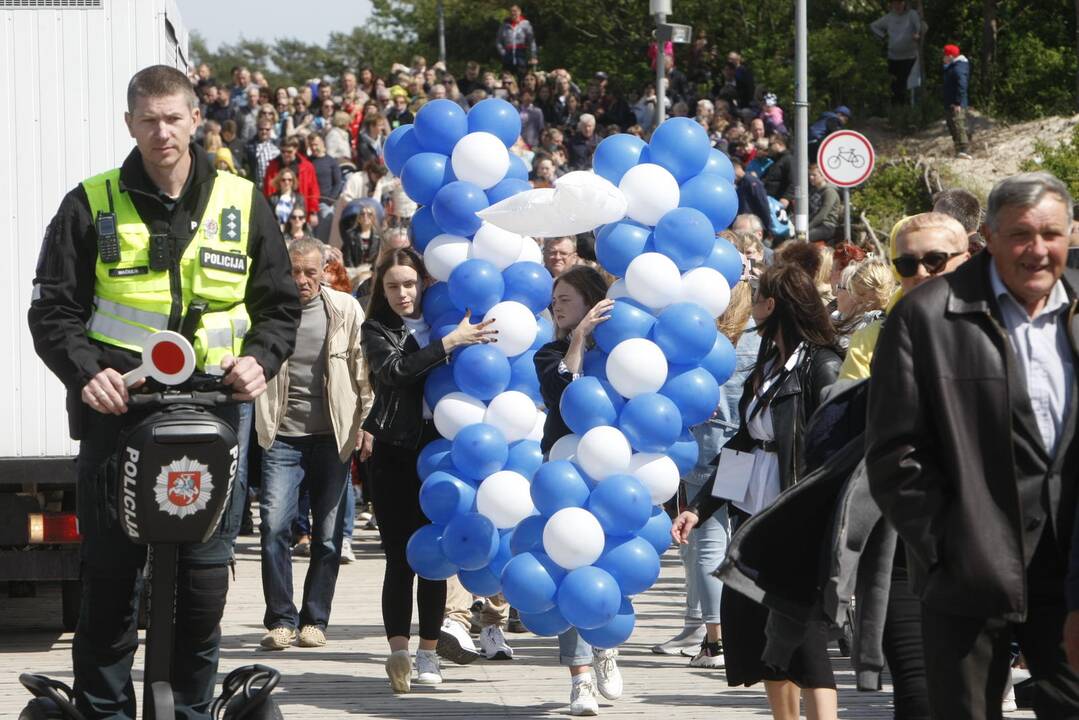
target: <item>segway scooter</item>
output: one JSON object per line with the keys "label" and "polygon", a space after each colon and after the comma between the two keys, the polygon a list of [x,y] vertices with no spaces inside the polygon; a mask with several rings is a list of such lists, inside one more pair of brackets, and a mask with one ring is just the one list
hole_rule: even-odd
{"label": "segway scooter", "polygon": [[[148,545],[148,605],[142,718],[146,720],[172,720],[175,716],[174,697],[170,681],[174,643],[178,554],[180,544],[206,542],[215,531],[229,503],[239,459],[237,437],[232,427],[209,411],[214,407],[232,402],[230,395],[222,391],[180,391],[172,387],[188,381],[195,367],[194,350],[186,338],[176,332],[164,331],[153,334],[142,351],[143,365],[123,376],[128,387],[147,376],[169,387],[166,391],[130,395],[128,406],[154,410],[122,435],[117,446],[116,513],[123,531],[132,542]],[[259,664],[236,669],[226,677],[222,694],[212,704],[211,717],[223,720],[276,720],[282,717],[270,694],[281,678],[277,671]],[[35,697],[19,716],[20,720],[72,719],[86,720],[73,703],[73,692],[64,684],[39,675],[23,674],[19,680]]]}

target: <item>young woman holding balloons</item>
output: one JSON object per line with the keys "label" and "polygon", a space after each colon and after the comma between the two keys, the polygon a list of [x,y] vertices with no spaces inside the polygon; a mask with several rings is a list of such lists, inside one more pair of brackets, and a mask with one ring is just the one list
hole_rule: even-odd
{"label": "young woman holding balloons", "polygon": [[[592,342],[591,335],[596,326],[608,319],[614,301],[606,298],[607,283],[599,272],[589,266],[577,265],[557,277],[553,286],[552,311],[556,332],[556,339],[540,348],[534,358],[542,396],[548,412],[540,447],[546,455],[558,439],[571,433],[562,418],[559,408],[562,393],[573,381],[584,374],[584,356]],[[580,637],[576,629],[572,628],[558,635],[561,664],[569,667],[572,683],[570,709],[573,716],[598,714],[597,685],[593,681],[591,670],[595,666],[598,682],[598,691],[609,700],[620,698],[622,691],[622,679],[616,663],[617,650],[595,650]]]}
{"label": "young woman holding balloons", "polygon": [[[773,503],[780,493],[798,482],[804,472],[803,443],[806,423],[819,404],[823,390],[836,380],[841,360],[835,349],[835,331],[809,274],[795,263],[781,263],[764,271],[753,299],[752,315],[762,339],[756,365],[745,384],[739,406],[740,428],[721,451],[718,470],[674,522],[670,532],[677,543],[687,543],[690,531],[725,504],[729,509],[733,533],[752,515]],[[777,720],[797,720],[800,716],[800,696],[804,701],[808,720],[834,720],[837,716],[836,686],[827,652],[828,636],[824,623],[810,623],[807,636],[783,669],[765,661],[765,629],[770,610],[728,587],[722,593],[721,610],[727,680],[732,687],[764,681],[773,716]],[[745,486],[720,490],[743,499],[732,502],[712,494],[720,474],[726,487],[735,476],[746,478]],[[748,455],[748,465],[738,467],[725,463],[736,453]]]}
{"label": "young woman holding balloons", "polygon": [[[420,481],[416,469],[420,450],[438,435],[423,397],[424,379],[436,367],[446,362],[454,349],[479,343],[496,342],[495,331],[487,328],[491,320],[472,325],[468,312],[456,328],[440,340],[431,341],[431,330],[421,315],[422,292],[430,279],[421,259],[410,247],[388,252],[376,266],[366,321],[362,324],[362,346],[368,363],[375,399],[363,429],[374,436],[370,467],[374,511],[379,525],[386,562],[382,594],[383,621],[391,652],[385,664],[393,692],[410,692],[412,663],[408,647],[413,603],[413,582],[415,575],[406,558],[406,546],[413,532],[429,523],[419,504]],[[416,595],[419,611],[420,639],[416,660],[418,684],[438,684],[442,680],[435,651],[445,608],[446,582],[419,579]]]}

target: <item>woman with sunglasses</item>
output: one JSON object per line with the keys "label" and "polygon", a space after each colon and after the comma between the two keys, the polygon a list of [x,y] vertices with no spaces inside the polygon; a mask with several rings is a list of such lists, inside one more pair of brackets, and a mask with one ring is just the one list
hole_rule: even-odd
{"label": "woman with sunglasses", "polygon": [[347,228],[343,233],[341,249],[343,256],[343,262],[346,267],[356,267],[366,264],[373,264],[379,253],[381,241],[381,234],[378,224],[377,212],[373,204],[364,203],[360,207],[352,226]]}
{"label": "woman with sunglasses", "polygon": [[295,212],[306,212],[305,202],[302,195],[298,192],[296,174],[289,168],[282,169],[271,182],[276,191],[270,196],[269,201],[284,232],[290,221],[290,216]]}
{"label": "woman with sunglasses", "polygon": [[[772,504],[781,493],[801,480],[804,472],[803,448],[806,423],[819,404],[823,390],[834,382],[840,365],[833,326],[811,276],[798,265],[783,262],[764,271],[753,299],[752,315],[762,339],[756,365],[745,384],[739,406],[740,428],[719,454],[721,465],[736,452],[749,454],[751,466],[743,501],[726,501],[711,495],[717,477],[713,476],[672,524],[672,537],[679,543],[687,543],[690,531],[726,503],[734,533],[751,516]],[[794,720],[799,717],[800,699],[804,699],[809,720],[834,720],[837,716],[837,692],[827,648],[829,639],[825,623],[810,623],[805,640],[793,653],[787,668],[779,668],[764,662],[765,632],[770,610],[726,586],[720,599],[726,673],[729,686],[748,686],[764,681],[773,717],[777,720]]]}

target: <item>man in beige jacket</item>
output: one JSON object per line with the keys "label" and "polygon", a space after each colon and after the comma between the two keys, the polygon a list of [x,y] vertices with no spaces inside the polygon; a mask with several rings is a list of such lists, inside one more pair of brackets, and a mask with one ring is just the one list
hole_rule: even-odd
{"label": "man in beige jacket", "polygon": [[[294,353],[257,401],[255,423],[260,446],[264,449],[260,506],[263,591],[266,599],[264,649],[284,650],[298,638],[300,647],[323,646],[338,572],[343,536],[341,521],[352,452],[359,448],[362,459],[371,449],[371,436],[360,429],[372,400],[360,339],[364,313],[353,296],[322,286],[326,245],[305,237],[289,244],[293,277],[303,309]],[[292,567],[289,544],[292,523],[297,514],[300,485],[305,482],[311,499],[312,523],[311,557],[299,612],[293,602]]]}

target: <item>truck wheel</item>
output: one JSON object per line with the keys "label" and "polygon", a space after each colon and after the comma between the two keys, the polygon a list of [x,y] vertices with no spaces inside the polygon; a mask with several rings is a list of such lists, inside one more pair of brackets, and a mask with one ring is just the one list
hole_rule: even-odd
{"label": "truck wheel", "polygon": [[64,631],[71,632],[75,630],[78,620],[80,609],[82,592],[80,580],[70,580],[61,582],[62,604],[62,622]]}

